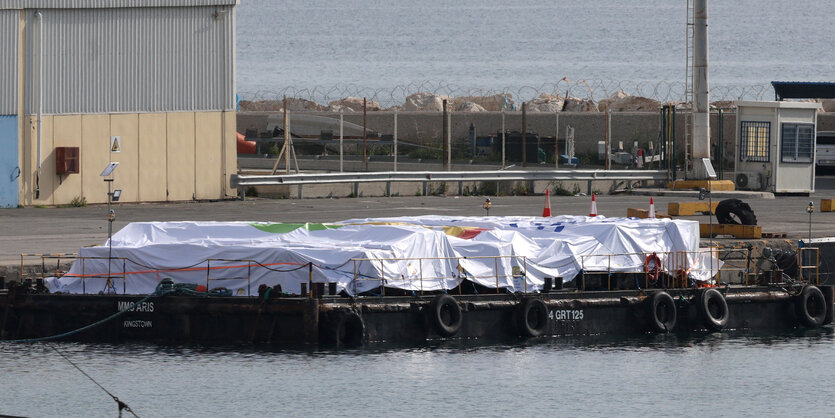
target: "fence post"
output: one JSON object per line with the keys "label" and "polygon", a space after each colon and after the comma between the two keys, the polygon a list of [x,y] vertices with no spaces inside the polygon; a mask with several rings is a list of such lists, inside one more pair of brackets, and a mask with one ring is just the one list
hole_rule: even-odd
{"label": "fence post", "polygon": [[394,111],[394,121],[393,125],[394,130],[393,137],[393,171],[397,171],[398,147],[398,112],[396,108]]}
{"label": "fence post", "polygon": [[527,167],[527,135],[526,137],[527,129],[526,108],[526,104],[524,101],[522,104],[522,167]]}
{"label": "fence post", "polygon": [[555,155],[555,169],[559,169],[559,154],[558,139],[560,131],[559,126],[559,113],[555,111],[555,149],[554,147]]}
{"label": "fence post", "polygon": [[339,128],[339,164],[340,172],[344,172],[343,159],[343,138],[344,129],[343,131],[344,123],[344,109],[340,109]]}
{"label": "fence post", "polygon": [[449,162],[447,159],[448,148],[447,135],[447,119],[448,115],[447,110],[448,103],[445,98],[442,103],[442,155],[442,163],[444,172],[449,170]]}
{"label": "fence post", "polygon": [[451,159],[452,155],[451,144],[452,131],[451,126],[451,111],[448,111],[447,118],[447,139],[446,137],[447,145],[447,156],[448,162],[447,167],[447,171],[450,171],[452,169],[451,164]]}
{"label": "fence post", "polygon": [[506,168],[506,136],[505,131],[506,133],[505,122],[505,113],[504,108],[502,108],[501,115],[501,127],[502,133],[501,131],[502,163],[502,169]]}
{"label": "fence post", "polygon": [[365,167],[365,171],[368,172],[368,167],[367,144],[367,102],[366,98],[363,98],[363,159]]}
{"label": "fence post", "polygon": [[611,113],[609,109],[607,109],[606,114],[606,126],[605,143],[606,153],[604,157],[605,159],[605,169],[610,171],[611,140]]}

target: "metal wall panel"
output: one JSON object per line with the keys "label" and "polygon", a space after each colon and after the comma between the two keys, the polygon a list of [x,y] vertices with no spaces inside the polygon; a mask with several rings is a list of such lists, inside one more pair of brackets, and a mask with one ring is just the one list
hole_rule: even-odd
{"label": "metal wall panel", "polygon": [[18,164],[18,127],[17,116],[0,116],[0,208],[17,207],[18,203],[19,183],[19,178],[21,174],[21,169]]}
{"label": "metal wall panel", "polygon": [[109,8],[144,7],[171,7],[194,6],[237,5],[239,0],[3,0],[0,4],[0,9],[48,9]]}
{"label": "metal wall panel", "polygon": [[[214,7],[187,7],[41,10],[43,23],[43,113],[49,114],[191,111],[208,110],[231,110],[234,105],[234,16],[232,6]],[[25,110],[27,114],[36,114],[38,109],[39,51],[39,23],[33,11],[27,10],[26,41]]]}
{"label": "metal wall panel", "polygon": [[18,104],[19,32],[19,16],[20,12],[15,10],[0,10],[0,115],[17,115],[18,111]]}

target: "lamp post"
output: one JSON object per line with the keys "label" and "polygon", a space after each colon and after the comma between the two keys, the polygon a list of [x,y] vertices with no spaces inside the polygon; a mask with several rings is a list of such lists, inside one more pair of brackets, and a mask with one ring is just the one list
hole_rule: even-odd
{"label": "lamp post", "polygon": [[809,225],[808,223],[809,231],[809,244],[811,243],[812,235],[812,214],[814,211],[814,205],[812,201],[810,201],[807,207],[807,211],[809,215]]}
{"label": "lamp post", "polygon": [[112,209],[112,202],[117,202],[119,199],[122,191],[118,189],[113,192],[112,187],[113,179],[112,175],[119,163],[120,162],[111,162],[105,168],[100,175],[108,185],[107,200],[108,238],[108,272],[104,291],[107,293],[116,293],[111,274],[112,274],[112,227],[116,217],[115,210]]}

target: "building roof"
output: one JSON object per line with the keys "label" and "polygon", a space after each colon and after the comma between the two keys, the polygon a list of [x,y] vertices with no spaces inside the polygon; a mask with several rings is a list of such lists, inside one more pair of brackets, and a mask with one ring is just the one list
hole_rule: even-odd
{"label": "building roof", "polygon": [[830,99],[835,98],[835,83],[831,82],[790,82],[772,81],[771,83],[775,91],[775,96],[776,100],[793,99]]}
{"label": "building roof", "polygon": [[0,9],[87,9],[110,8],[130,8],[153,7],[188,7],[211,6],[234,6],[239,4],[239,0],[3,0],[0,4]]}
{"label": "building roof", "polygon": [[776,108],[803,109],[821,109],[823,104],[816,102],[801,102],[779,101],[735,101],[737,108],[744,107]]}

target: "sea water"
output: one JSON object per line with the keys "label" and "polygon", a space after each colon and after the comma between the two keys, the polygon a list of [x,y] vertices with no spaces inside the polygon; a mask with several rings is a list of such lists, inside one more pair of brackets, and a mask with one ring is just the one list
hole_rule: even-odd
{"label": "sea water", "polygon": [[[237,8],[237,90],[243,98],[279,98],[283,92],[308,97],[326,96],[332,98],[352,94],[374,96],[393,105],[415,89],[460,92],[503,89],[529,96],[551,91],[551,85],[564,77],[575,86],[588,79],[592,88],[605,83],[607,91],[621,86],[630,93],[640,85],[642,94],[663,99],[671,91],[680,95],[685,77],[686,0],[626,0],[480,0],[389,2],[373,0],[309,1],[245,0]],[[835,51],[831,42],[835,27],[830,0],[738,0],[709,2],[709,52],[712,99],[736,99],[735,94],[750,92],[766,100],[773,99],[770,81],[834,81]],[[579,97],[590,92],[576,91]]]}
{"label": "sea water", "polygon": [[493,342],[474,341],[407,347],[378,346],[349,351],[277,351],[266,348],[88,344],[76,343],[22,344],[0,343],[0,414],[35,416],[116,416],[117,405],[107,394],[60,356],[53,346],[115,396],[130,405],[139,416],[529,416],[831,416],[835,403],[832,394],[835,376],[831,360],[835,338],[831,327],[821,329],[760,333],[743,332],[627,337],[595,337]]}

